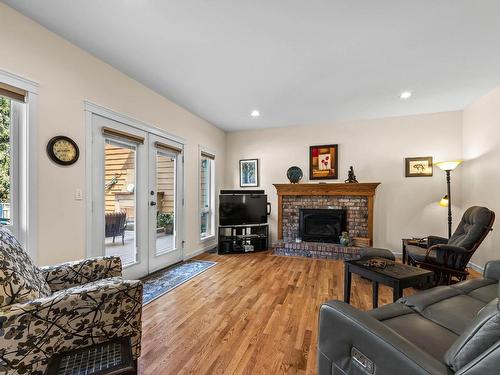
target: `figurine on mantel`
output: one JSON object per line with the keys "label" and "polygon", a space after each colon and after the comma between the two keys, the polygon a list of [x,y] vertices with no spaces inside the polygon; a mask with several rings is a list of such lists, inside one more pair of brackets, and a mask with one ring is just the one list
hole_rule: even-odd
{"label": "figurine on mantel", "polygon": [[358,183],[358,182],[354,173],[353,166],[350,166],[350,168],[348,172],[348,179],[344,181],[346,182],[344,183]]}

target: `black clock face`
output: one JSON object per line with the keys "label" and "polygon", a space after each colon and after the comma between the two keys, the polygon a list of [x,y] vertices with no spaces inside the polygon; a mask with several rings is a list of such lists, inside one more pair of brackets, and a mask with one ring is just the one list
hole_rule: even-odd
{"label": "black clock face", "polygon": [[47,152],[49,156],[52,160],[58,164],[67,166],[74,164],[78,160],[79,156],[79,150],[77,144],[71,139],[67,137],[63,136],[56,136],[49,141],[47,145]]}

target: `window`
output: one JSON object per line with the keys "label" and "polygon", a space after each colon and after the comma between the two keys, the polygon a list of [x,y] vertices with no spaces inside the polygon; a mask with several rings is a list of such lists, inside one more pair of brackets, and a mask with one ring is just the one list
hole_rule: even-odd
{"label": "window", "polygon": [[214,236],[215,217],[214,204],[215,199],[214,190],[214,167],[215,159],[214,155],[201,151],[200,156],[200,238],[205,239]]}
{"label": "window", "polygon": [[35,261],[37,260],[37,172],[37,157],[36,116],[38,84],[0,69],[0,224],[6,227],[13,233]]}
{"label": "window", "polygon": [[2,96],[0,91],[0,225],[7,226],[17,237],[19,234],[19,199],[18,201],[19,173],[18,141],[20,113],[23,109],[24,104],[17,101],[6,96]]}

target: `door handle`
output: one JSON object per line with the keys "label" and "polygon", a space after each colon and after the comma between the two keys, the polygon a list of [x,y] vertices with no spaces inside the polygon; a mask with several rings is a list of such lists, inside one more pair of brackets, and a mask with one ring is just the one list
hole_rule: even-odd
{"label": "door handle", "polygon": [[150,206],[155,206],[158,204],[154,201],[151,201],[150,204]]}

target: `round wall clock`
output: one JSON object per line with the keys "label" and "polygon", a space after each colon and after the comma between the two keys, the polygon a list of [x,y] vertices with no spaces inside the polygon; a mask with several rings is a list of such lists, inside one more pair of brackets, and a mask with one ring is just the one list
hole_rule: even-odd
{"label": "round wall clock", "polygon": [[47,152],[49,156],[55,163],[66,166],[74,164],[78,160],[79,156],[79,149],[76,143],[71,139],[65,136],[55,136],[48,142],[47,147]]}

